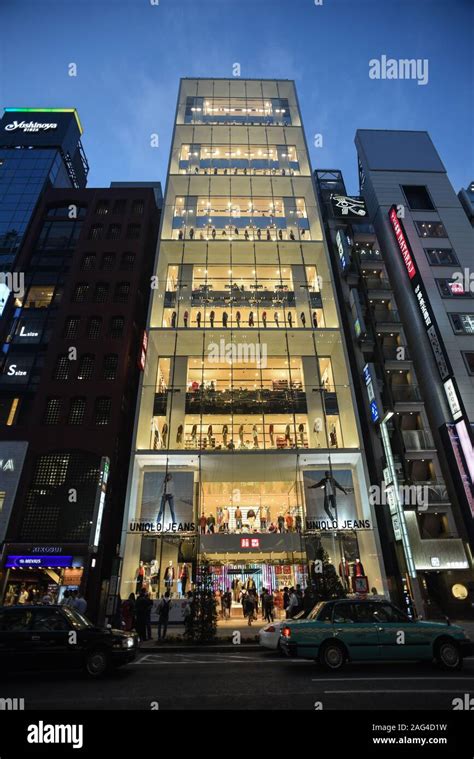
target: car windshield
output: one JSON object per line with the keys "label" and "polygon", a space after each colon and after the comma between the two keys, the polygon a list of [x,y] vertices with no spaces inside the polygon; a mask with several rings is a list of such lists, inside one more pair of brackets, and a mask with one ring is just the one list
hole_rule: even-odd
{"label": "car windshield", "polygon": [[67,617],[73,627],[77,629],[81,629],[93,627],[92,623],[84,616],[76,610],[65,607],[62,608]]}

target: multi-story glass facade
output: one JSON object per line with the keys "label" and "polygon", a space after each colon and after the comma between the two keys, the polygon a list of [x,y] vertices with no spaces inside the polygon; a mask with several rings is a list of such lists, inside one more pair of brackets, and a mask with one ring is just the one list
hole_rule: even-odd
{"label": "multi-story glass facade", "polygon": [[[385,584],[379,560],[378,538],[368,498],[361,440],[355,414],[344,343],[294,84],[289,81],[183,79],[180,88],[149,319],[147,355],[137,413],[135,447],[129,481],[128,510],[123,527],[121,597],[147,584],[153,593],[168,588],[178,595],[189,589],[201,559],[210,561],[215,587],[224,590],[252,579],[260,589],[308,583],[319,547],[323,546],[351,591],[362,571],[369,586],[383,592]],[[335,511],[326,505],[324,487],[310,488],[329,471],[348,493],[339,492]]]}

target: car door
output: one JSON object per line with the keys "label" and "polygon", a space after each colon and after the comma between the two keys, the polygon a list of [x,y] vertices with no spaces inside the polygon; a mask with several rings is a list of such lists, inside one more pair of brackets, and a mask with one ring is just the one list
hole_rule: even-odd
{"label": "car door", "polygon": [[348,650],[350,658],[354,661],[360,661],[378,659],[379,655],[379,641],[376,621],[373,617],[373,610],[364,607],[373,605],[354,602],[336,602],[333,617],[333,623],[334,637],[342,641]]}
{"label": "car door", "polygon": [[71,643],[71,626],[68,620],[59,607],[35,607],[31,629],[31,641],[37,657],[36,666],[43,668],[50,668],[74,666],[75,660],[79,658],[78,651],[78,646]]}
{"label": "car door", "polygon": [[32,613],[30,607],[20,608],[22,607],[7,608],[0,609],[0,662],[7,663],[13,668],[22,668],[30,666],[33,656],[30,640],[31,633],[30,629],[32,621]]}
{"label": "car door", "polygon": [[429,631],[408,618],[404,613],[388,602],[374,603],[381,648],[381,658],[398,660],[431,658],[431,638]]}

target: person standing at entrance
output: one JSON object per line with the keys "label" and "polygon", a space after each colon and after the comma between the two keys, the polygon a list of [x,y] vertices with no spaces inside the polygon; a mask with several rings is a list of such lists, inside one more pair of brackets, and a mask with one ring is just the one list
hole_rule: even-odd
{"label": "person standing at entrance", "polygon": [[244,603],[244,613],[248,620],[248,625],[251,626],[254,618],[255,608],[255,604],[253,594],[248,591],[245,596]]}
{"label": "person standing at entrance", "polygon": [[174,484],[171,473],[165,475],[161,490],[161,502],[159,512],[157,518],[157,522],[160,523],[165,516],[166,504],[168,501],[172,522],[176,524],[176,518],[174,508],[174,494],[175,496]]}
{"label": "person standing at entrance", "polygon": [[169,617],[169,613],[171,602],[170,592],[166,591],[164,595],[160,601],[158,607],[158,636],[157,640],[160,641],[165,639],[167,631]]}
{"label": "person standing at entrance", "polygon": [[272,593],[266,593],[264,600],[264,610],[265,620],[270,623],[274,623],[274,601]]}
{"label": "person standing at entrance", "polygon": [[136,601],[135,608],[136,629],[141,641],[147,641],[147,619],[149,612],[149,607],[152,602],[147,596],[145,589],[142,589]]}

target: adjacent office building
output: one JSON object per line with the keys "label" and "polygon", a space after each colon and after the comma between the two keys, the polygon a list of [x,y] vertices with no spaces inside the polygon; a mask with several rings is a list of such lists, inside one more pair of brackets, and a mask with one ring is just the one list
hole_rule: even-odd
{"label": "adjacent office building", "polygon": [[[77,111],[73,109],[36,108],[6,108],[0,123],[0,272],[10,272],[36,205],[43,192],[50,187],[63,188],[85,188],[88,172],[88,164],[81,142],[82,128]],[[3,292],[3,298],[8,297],[8,292]]]}
{"label": "adjacent office building", "polygon": [[473,294],[460,278],[472,257],[472,230],[427,133],[360,130],[356,135],[360,172],[360,197],[348,197],[340,171],[316,171],[316,183],[325,211],[326,226],[341,305],[363,428],[365,432],[371,481],[385,493],[376,510],[383,537],[384,559],[393,595],[429,614],[472,615],[474,592],[472,568],[473,524],[473,461],[472,452],[473,382],[471,369],[473,340],[469,326],[469,307]]}
{"label": "adjacent office building", "polygon": [[107,598],[116,596],[113,581],[120,538],[138,382],[146,351],[145,327],[159,223],[161,192],[159,183],[115,183],[109,189],[49,189],[43,194],[25,237],[14,269],[24,273],[24,292],[9,300],[4,314],[0,368],[0,437],[3,454],[1,477],[3,507],[0,512],[0,538],[3,542],[1,570],[1,590],[4,603],[14,603],[24,591],[31,600],[48,590],[54,600],[60,601],[66,589],[81,588],[87,598],[91,615],[105,608]]}
{"label": "adjacent office building", "polygon": [[458,197],[463,207],[472,226],[474,226],[474,182],[471,182],[467,188],[463,188],[458,194]]}
{"label": "adjacent office building", "polygon": [[[215,589],[232,589],[236,613],[242,614],[238,602],[241,587],[277,589],[310,582],[323,548],[349,591],[387,590],[375,517],[369,502],[367,473],[343,333],[294,84],[290,81],[183,79],[180,86],[148,328],[148,351],[141,385],[122,539],[121,597],[145,587],[154,595],[168,589],[176,596],[184,595],[206,561]],[[331,474],[341,487],[334,498]]]}

